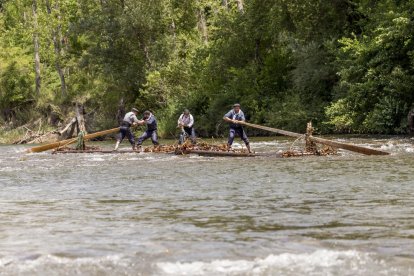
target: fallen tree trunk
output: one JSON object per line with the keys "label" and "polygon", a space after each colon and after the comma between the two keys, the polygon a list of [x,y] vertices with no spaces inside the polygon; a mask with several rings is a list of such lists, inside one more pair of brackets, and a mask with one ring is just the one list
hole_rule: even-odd
{"label": "fallen tree trunk", "polygon": [[[59,134],[62,135],[69,130],[69,127],[70,129],[73,125],[74,124],[77,122],[76,118],[72,118],[72,119],[63,129],[59,131]],[[73,130],[71,131],[72,133],[73,135]]]}
{"label": "fallen tree trunk", "polygon": [[54,154],[69,154],[74,153],[72,154],[85,153],[94,153],[111,154],[115,154],[132,153],[140,153],[139,151],[129,150],[121,150],[117,151],[111,150],[66,150],[62,151],[59,150],[51,152]]}
{"label": "fallen tree trunk", "polygon": [[188,150],[183,152],[186,154],[197,154],[203,156],[222,156],[241,157],[253,157],[258,156],[254,153],[249,153],[225,151],[217,151],[199,150]]}
{"label": "fallen tree trunk", "polygon": [[[73,138],[71,139],[63,140],[58,142],[42,145],[28,149],[27,152],[32,153],[37,152],[41,152],[57,148],[71,144],[76,142],[78,138]],[[118,132],[120,127],[116,127],[118,128],[115,128],[90,134],[88,134],[84,136],[84,140],[88,140],[101,136]]]}
{"label": "fallen tree trunk", "polygon": [[[313,142],[322,144],[351,151],[368,155],[389,155],[389,153],[384,151],[363,147],[351,144],[337,142],[317,137],[309,136],[308,139]],[[239,124],[259,129],[265,130],[276,133],[297,138],[305,136],[305,135],[278,129],[249,123],[240,121]]]}

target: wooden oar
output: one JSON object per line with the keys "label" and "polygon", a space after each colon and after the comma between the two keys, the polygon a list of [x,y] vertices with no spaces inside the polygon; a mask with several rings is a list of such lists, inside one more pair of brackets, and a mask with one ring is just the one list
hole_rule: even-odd
{"label": "wooden oar", "polygon": [[[63,140],[61,141],[39,146],[28,149],[27,152],[31,153],[32,152],[41,152],[53,149],[60,147],[64,145],[68,145],[76,142],[78,138],[70,138],[72,139]],[[84,140],[87,140],[95,138],[101,136],[114,133],[119,131],[119,127],[90,134],[88,134],[84,136]]]}
{"label": "wooden oar", "polygon": [[[310,136],[309,139],[314,142],[330,146],[347,150],[368,155],[389,155],[389,153],[387,152],[369,148],[358,146],[352,144],[342,143],[321,138],[312,136]],[[240,121],[239,124],[255,128],[272,132],[277,133],[283,135],[294,137],[301,137],[305,135],[301,134],[288,131],[278,129],[245,122]]]}

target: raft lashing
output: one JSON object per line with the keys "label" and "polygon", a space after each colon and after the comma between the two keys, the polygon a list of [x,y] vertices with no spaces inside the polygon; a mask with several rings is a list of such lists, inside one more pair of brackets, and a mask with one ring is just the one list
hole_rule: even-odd
{"label": "raft lashing", "polygon": [[[161,145],[145,147],[138,150],[108,150],[97,147],[84,146],[83,148],[69,148],[68,145],[74,143],[77,138],[74,138],[47,145],[42,145],[28,150],[28,152],[39,152],[40,150],[53,149],[53,154],[86,153],[118,154],[131,153],[157,153],[183,155],[195,154],[203,156],[218,156],[241,157],[271,156],[280,157],[322,156],[333,155],[337,154],[337,147],[347,150],[369,155],[387,155],[390,153],[382,151],[350,144],[346,144],[312,136],[314,130],[311,123],[307,123],[307,129],[306,134],[301,134],[248,123],[240,122],[243,125],[279,133],[280,134],[295,137],[296,139],[288,150],[268,153],[249,153],[246,148],[236,149],[228,149],[226,144],[211,144],[201,141],[194,145],[188,139],[181,145],[176,144],[172,145]],[[107,131],[86,135],[84,137],[85,141],[91,137],[96,137],[100,134],[106,134],[113,133],[118,129],[112,129]]]}

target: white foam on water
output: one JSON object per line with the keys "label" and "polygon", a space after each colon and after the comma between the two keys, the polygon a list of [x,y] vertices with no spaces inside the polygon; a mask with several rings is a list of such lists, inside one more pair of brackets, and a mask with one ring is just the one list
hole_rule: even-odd
{"label": "white foam on water", "polygon": [[216,260],[209,262],[203,262],[201,261],[189,263],[174,262],[176,263],[166,262],[158,263],[159,275],[366,275],[367,271],[371,276],[377,272],[398,273],[398,269],[391,268],[386,265],[384,261],[375,260],[371,254],[352,250],[346,251],[318,250],[312,253],[303,253],[299,254],[287,253],[276,255],[270,255],[264,259],[258,258],[254,260]]}
{"label": "white foam on water", "polygon": [[66,275],[81,274],[85,273],[87,275],[110,275],[115,271],[116,271],[123,275],[128,275],[131,267],[131,262],[119,255],[114,255],[98,257],[91,257],[77,258],[63,257],[52,255],[39,255],[38,257],[30,258],[0,258],[0,274],[1,276],[3,271],[7,275],[51,275],[60,275],[64,274]]}
{"label": "white foam on water", "polygon": [[414,148],[412,144],[408,143],[401,143],[387,142],[386,144],[382,145],[381,146],[381,150],[391,151],[398,152],[412,153],[414,152]]}
{"label": "white foam on water", "polygon": [[23,170],[23,168],[17,167],[1,167],[0,170],[0,172],[8,172],[19,171]]}
{"label": "white foam on water", "polygon": [[93,157],[89,160],[91,161],[100,162],[105,161],[107,160],[101,157]]}
{"label": "white foam on water", "polygon": [[131,158],[127,158],[124,160],[133,161],[141,160],[144,158],[133,157],[129,157]]}
{"label": "white foam on water", "polygon": [[251,144],[255,146],[279,146],[284,145],[288,143],[292,143],[290,141],[286,142],[287,141],[279,141],[281,142],[275,141],[269,141],[265,142],[252,142]]}
{"label": "white foam on water", "polygon": [[235,142],[234,144],[233,142],[232,148],[236,149],[240,149],[243,148],[242,144]]}
{"label": "white foam on water", "polygon": [[391,142],[387,142],[387,144],[383,145],[381,145],[380,149],[383,150],[391,150],[395,149],[395,145]]}
{"label": "white foam on water", "polygon": [[414,153],[414,148],[413,147],[409,147],[404,150],[408,153]]}

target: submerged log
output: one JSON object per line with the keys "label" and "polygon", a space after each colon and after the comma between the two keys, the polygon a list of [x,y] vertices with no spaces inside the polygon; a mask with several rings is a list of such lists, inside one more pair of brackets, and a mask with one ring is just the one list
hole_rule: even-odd
{"label": "submerged log", "polygon": [[67,154],[74,153],[72,154],[87,153],[94,153],[111,154],[118,154],[131,153],[135,153],[137,154],[141,152],[134,150],[116,150],[118,151],[112,150],[77,150],[73,149],[75,150],[66,150],[62,151],[56,150],[58,151],[53,151],[52,154]]}
{"label": "submerged log", "polygon": [[215,151],[197,150],[188,150],[183,153],[185,154],[197,154],[203,156],[222,156],[241,157],[253,157],[258,156],[258,155],[254,153],[250,153],[225,151]]}

